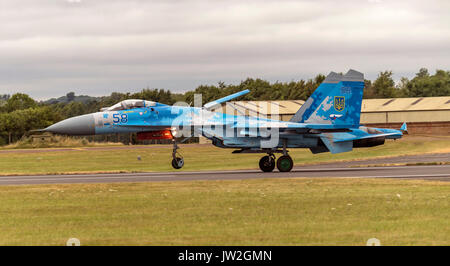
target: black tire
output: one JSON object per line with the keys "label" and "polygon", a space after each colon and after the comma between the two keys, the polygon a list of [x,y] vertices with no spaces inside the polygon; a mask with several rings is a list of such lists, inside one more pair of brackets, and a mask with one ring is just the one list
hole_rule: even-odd
{"label": "black tire", "polygon": [[181,169],[184,165],[184,160],[182,158],[176,157],[176,158],[172,160],[172,167],[175,169]]}
{"label": "black tire", "polygon": [[260,159],[259,164],[260,169],[264,172],[271,172],[274,170],[275,166],[275,158],[274,158],[270,156],[265,156]]}
{"label": "black tire", "polygon": [[281,172],[288,172],[292,170],[293,166],[293,161],[291,157],[289,156],[282,156],[278,158],[277,163],[277,169]]}

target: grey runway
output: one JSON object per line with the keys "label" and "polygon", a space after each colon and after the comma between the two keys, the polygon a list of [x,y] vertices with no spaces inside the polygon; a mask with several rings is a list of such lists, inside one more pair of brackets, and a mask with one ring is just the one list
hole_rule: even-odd
{"label": "grey runway", "polygon": [[0,185],[52,184],[93,183],[134,182],[176,181],[199,180],[231,180],[261,178],[302,178],[339,177],[362,178],[385,178],[408,179],[416,179],[450,181],[450,165],[407,166],[377,167],[357,167],[353,168],[345,167],[331,167],[316,165],[317,166],[299,167],[295,168],[290,172],[281,172],[275,171],[271,173],[264,173],[259,170],[206,171],[192,172],[159,172],[137,173],[103,174],[50,175],[10,176],[0,176]]}

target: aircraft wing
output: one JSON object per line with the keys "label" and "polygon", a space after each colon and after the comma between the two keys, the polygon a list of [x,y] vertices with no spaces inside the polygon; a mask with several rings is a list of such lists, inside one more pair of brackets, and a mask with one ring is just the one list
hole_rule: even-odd
{"label": "aircraft wing", "polygon": [[231,100],[244,95],[250,92],[251,91],[247,89],[242,91],[241,91],[227,96],[213,101],[205,104],[204,107],[206,110],[210,110],[214,108],[215,107],[219,106],[223,103]]}

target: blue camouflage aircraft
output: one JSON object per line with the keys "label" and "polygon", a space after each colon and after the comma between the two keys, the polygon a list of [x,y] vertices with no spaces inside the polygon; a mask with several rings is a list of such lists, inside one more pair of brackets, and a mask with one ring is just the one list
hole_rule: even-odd
{"label": "blue camouflage aircraft", "polygon": [[[283,121],[261,117],[234,115],[210,111],[221,104],[248,93],[248,89],[206,104],[202,107],[181,106],[177,105],[171,106],[147,100],[126,100],[95,113],[70,118],[49,126],[43,131],[71,135],[87,135],[137,132],[138,139],[173,139],[172,166],[176,169],[182,168],[185,160],[178,152],[178,144],[193,136],[203,136],[211,140],[213,145],[222,148],[232,148],[234,153],[266,153],[259,161],[259,168],[265,172],[272,172],[276,166],[281,173],[291,171],[294,162],[288,153],[288,148],[309,148],[313,154],[328,152],[335,154],[350,151],[354,148],[371,147],[384,144],[385,139],[399,139],[407,130],[405,122],[399,130],[391,129],[365,127],[360,124],[360,116],[364,85],[364,74],[351,69],[344,75],[332,71],[289,121]],[[276,160],[275,153],[282,153]]]}

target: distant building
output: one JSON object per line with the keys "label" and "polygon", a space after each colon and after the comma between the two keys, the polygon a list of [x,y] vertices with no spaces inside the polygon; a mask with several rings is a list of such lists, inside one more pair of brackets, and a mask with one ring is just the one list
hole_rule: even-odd
{"label": "distant building", "polygon": [[[403,122],[408,122],[408,130],[410,134],[450,135],[450,97],[424,97],[422,98],[399,98],[377,99],[364,99],[362,103],[361,124],[373,127],[399,128]],[[230,102],[226,108],[224,104],[221,108],[213,110],[219,112],[225,112],[229,114],[257,116],[260,116],[288,121],[297,111],[305,101],[299,100],[286,100],[284,101],[242,101]],[[272,113],[279,113],[278,117]]]}

